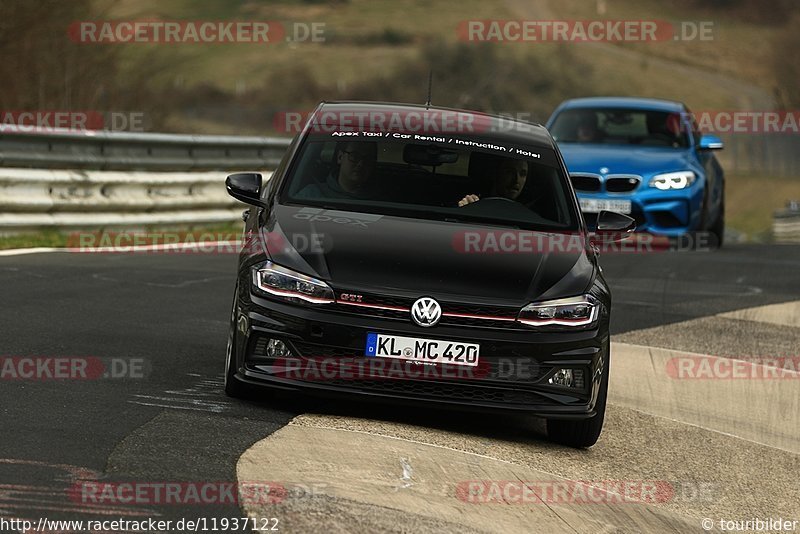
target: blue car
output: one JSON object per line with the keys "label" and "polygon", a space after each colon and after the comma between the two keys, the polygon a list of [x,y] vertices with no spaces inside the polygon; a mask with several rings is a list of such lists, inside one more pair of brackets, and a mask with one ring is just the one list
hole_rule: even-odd
{"label": "blue car", "polygon": [[725,225],[724,192],[724,174],[714,152],[724,146],[717,136],[700,134],[692,112],[682,103],[655,99],[611,97],[569,99],[558,106],[546,124],[560,148],[587,224],[592,227],[599,211],[606,210],[627,214],[636,220],[638,231],[675,238],[702,235],[709,246],[722,246]]}

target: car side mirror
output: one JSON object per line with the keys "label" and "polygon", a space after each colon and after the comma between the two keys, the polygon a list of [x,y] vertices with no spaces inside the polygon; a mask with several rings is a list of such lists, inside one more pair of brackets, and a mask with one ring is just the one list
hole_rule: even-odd
{"label": "car side mirror", "polygon": [[636,224],[634,219],[626,215],[615,212],[602,210],[598,215],[594,241],[611,242],[617,242],[628,238],[636,228]]}
{"label": "car side mirror", "polygon": [[706,134],[701,136],[698,146],[699,150],[719,150],[724,148],[724,145],[720,137],[714,135]]}
{"label": "car side mirror", "polygon": [[262,175],[259,173],[237,173],[229,175],[226,179],[226,188],[229,195],[238,200],[255,206],[264,207],[264,203],[260,197],[262,186]]}

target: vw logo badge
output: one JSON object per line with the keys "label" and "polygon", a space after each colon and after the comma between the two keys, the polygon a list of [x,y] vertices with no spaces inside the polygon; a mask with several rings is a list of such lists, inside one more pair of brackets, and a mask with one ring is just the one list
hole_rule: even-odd
{"label": "vw logo badge", "polygon": [[411,315],[414,322],[418,325],[424,327],[431,327],[436,325],[440,320],[442,313],[441,307],[437,301],[429,297],[422,297],[415,301],[411,308]]}

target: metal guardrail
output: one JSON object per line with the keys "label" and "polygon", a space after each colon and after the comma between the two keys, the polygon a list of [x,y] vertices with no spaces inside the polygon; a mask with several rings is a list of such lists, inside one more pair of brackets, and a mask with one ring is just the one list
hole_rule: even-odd
{"label": "metal guardrail", "polygon": [[243,205],[226,195],[223,179],[229,170],[259,170],[268,177],[283,155],[290,141],[284,138],[155,134],[58,130],[36,131],[0,126],[0,233],[15,233],[40,229],[68,229],[183,225],[232,222],[238,218]]}
{"label": "metal guardrail", "polygon": [[726,147],[718,157],[723,167],[727,173],[740,174],[755,174],[763,176],[796,178],[800,176],[800,151],[798,147],[797,134],[749,133],[747,134],[731,134],[722,136]]}
{"label": "metal guardrail", "polygon": [[290,141],[286,138],[266,137],[195,135],[94,131],[79,131],[63,129],[36,130],[29,128],[2,125],[0,129],[0,167],[15,167],[71,169],[171,171],[249,169],[273,168],[278,163]]}
{"label": "metal guardrail", "polygon": [[[289,144],[290,139],[269,137],[221,136],[62,130],[58,129],[37,130],[0,124],[0,233],[14,233],[39,229],[63,229],[110,227],[138,227],[154,225],[221,223],[235,221],[241,211],[241,204],[226,195],[223,183],[225,171],[260,170],[267,175],[278,163]],[[774,216],[773,235],[777,243],[800,243],[800,212],[795,204]]]}
{"label": "metal guardrail", "polygon": [[778,211],[774,213],[773,222],[773,239],[776,243],[787,244],[793,244],[800,243],[800,202],[796,201],[790,201],[785,210]]}

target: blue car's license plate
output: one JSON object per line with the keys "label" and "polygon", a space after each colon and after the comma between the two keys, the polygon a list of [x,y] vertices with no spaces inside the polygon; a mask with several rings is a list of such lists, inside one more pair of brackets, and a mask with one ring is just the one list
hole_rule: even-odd
{"label": "blue car's license plate", "polygon": [[584,198],[580,198],[579,200],[581,211],[585,213],[598,213],[601,211],[611,211],[626,214],[630,214],[632,210],[631,201],[627,200],[590,199]]}

